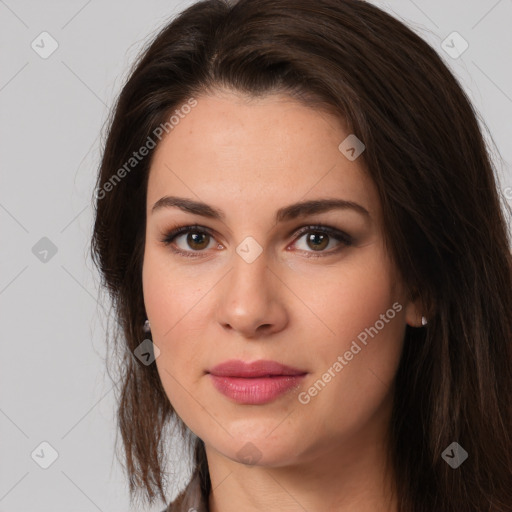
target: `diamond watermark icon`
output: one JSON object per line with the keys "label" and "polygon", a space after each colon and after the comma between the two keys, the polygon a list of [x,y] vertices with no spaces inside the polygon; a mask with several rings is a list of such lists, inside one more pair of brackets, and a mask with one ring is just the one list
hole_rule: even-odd
{"label": "diamond watermark icon", "polygon": [[153,363],[155,359],[159,357],[160,351],[158,347],[149,339],[145,339],[134,351],[135,356],[145,365],[147,366]]}
{"label": "diamond watermark icon", "polygon": [[457,59],[469,48],[469,44],[463,37],[460,33],[454,31],[445,38],[441,44],[442,49],[453,59]]}
{"label": "diamond watermark icon", "polygon": [[357,159],[365,150],[366,147],[362,141],[354,134],[350,134],[346,139],[342,141],[338,147],[339,150],[348,160],[353,161]]}
{"label": "diamond watermark icon", "polygon": [[442,453],[442,458],[454,469],[458,468],[468,457],[468,453],[456,442],[452,442]]}
{"label": "diamond watermark icon", "polygon": [[47,32],[43,31],[32,41],[31,46],[32,48],[41,58],[46,59],[50,57],[57,49],[59,45],[57,41]]}
{"label": "diamond watermark icon", "polygon": [[46,237],[42,237],[32,248],[32,253],[43,263],[47,263],[57,252],[57,247],[51,240]]}
{"label": "diamond watermark icon", "polygon": [[237,246],[236,251],[247,263],[251,263],[255,261],[264,250],[252,236],[247,237]]}
{"label": "diamond watermark icon", "polygon": [[35,448],[31,454],[31,458],[43,469],[48,469],[57,459],[59,455],[57,451],[53,447],[49,442],[43,441]]}
{"label": "diamond watermark icon", "polygon": [[255,464],[260,460],[262,456],[262,452],[251,442],[247,442],[236,454],[240,461],[244,464],[251,466]]}

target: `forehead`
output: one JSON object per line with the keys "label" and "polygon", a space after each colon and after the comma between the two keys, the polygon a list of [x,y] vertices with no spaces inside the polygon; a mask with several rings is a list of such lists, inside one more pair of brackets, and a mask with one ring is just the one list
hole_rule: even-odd
{"label": "forehead", "polygon": [[288,96],[276,95],[254,98],[239,94],[218,92],[213,95],[195,97],[198,103],[185,115],[180,116],[179,121],[160,142],[153,157],[148,184],[148,208],[164,194],[174,194],[224,205],[239,202],[257,208],[273,204],[276,209],[283,204],[301,199],[314,199],[318,197],[338,197],[361,203],[376,218],[379,213],[379,200],[373,183],[364,170],[362,158],[351,161],[339,150],[340,143],[350,135],[343,120],[322,110],[307,106]]}

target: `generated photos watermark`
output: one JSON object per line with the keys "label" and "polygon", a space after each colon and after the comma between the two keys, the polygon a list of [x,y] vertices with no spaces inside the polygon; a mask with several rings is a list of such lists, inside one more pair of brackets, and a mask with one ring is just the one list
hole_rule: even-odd
{"label": "generated photos watermark", "polygon": [[396,302],[383,314],[381,314],[379,319],[371,326],[366,328],[357,335],[357,340],[353,340],[349,349],[343,355],[339,355],[336,360],[327,370],[307,391],[303,391],[298,394],[298,400],[301,404],[305,405],[309,403],[313,397],[317,396],[320,391],[323,390],[330,381],[345,368],[354,357],[361,352],[362,348],[367,345],[369,341],[368,337],[374,338],[385,326],[390,320],[394,318],[397,312],[400,312],[403,308],[400,303]]}
{"label": "generated photos watermark", "polygon": [[153,130],[152,134],[147,137],[146,141],[138,150],[133,152],[131,157],[100,187],[95,189],[94,194],[95,198],[100,200],[106,197],[107,193],[113,190],[115,186],[143,160],[157,144],[156,139],[160,142],[164,134],[170,133],[186,115],[190,113],[192,108],[198,105],[198,101],[192,97],[184,104],[179,109],[175,109],[173,113],[166,122],[162,123]]}

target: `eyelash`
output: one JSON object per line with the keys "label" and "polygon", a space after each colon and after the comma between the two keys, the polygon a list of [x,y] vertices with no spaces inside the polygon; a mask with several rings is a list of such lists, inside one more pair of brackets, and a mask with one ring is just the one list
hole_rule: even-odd
{"label": "eyelash", "polygon": [[[334,228],[321,224],[303,226],[293,234],[295,238],[300,238],[305,234],[311,232],[319,232],[328,235],[342,244],[333,250],[319,252],[325,254],[315,254],[313,253],[305,257],[312,258],[324,257],[330,255],[340,252],[343,247],[347,247],[352,245],[354,241],[352,237],[345,233]],[[199,225],[186,225],[174,228],[167,232],[161,241],[166,246],[170,246],[176,237],[182,234],[187,234],[191,232],[201,234],[205,234],[214,238],[213,234],[209,229]],[[204,250],[198,251],[184,251],[175,247],[170,247],[173,252],[182,256],[193,258],[203,257],[200,253],[205,252]]]}

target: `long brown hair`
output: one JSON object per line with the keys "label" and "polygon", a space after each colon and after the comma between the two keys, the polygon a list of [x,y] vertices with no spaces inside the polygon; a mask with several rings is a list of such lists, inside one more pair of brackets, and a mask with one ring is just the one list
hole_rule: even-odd
{"label": "long brown hair", "polygon": [[[158,494],[164,501],[165,428],[175,418],[184,437],[188,430],[176,416],[162,386],[155,364],[144,366],[132,353],[145,337],[142,328],[145,317],[142,286],[147,180],[152,152],[128,170],[126,163],[181,104],[217,88],[228,88],[254,96],[282,92],[316,108],[327,108],[346,121],[352,132],[366,144],[362,160],[378,190],[383,209],[386,244],[412,297],[420,297],[429,324],[420,330],[407,326],[402,357],[397,374],[390,447],[396,478],[400,512],[499,512],[512,511],[512,287],[510,241],[498,180],[474,110],[466,94],[435,50],[403,23],[367,2],[356,0],[204,0],[186,9],[156,35],[134,66],[112,112],[94,196],[96,214],[91,251],[113,303],[119,331],[113,335],[120,352],[120,387],[118,417],[132,497],[141,491],[151,504]],[[201,476],[205,494],[211,490],[203,441],[195,438],[193,464]],[[468,452],[468,459],[454,470],[442,457],[443,451],[455,441]]]}

